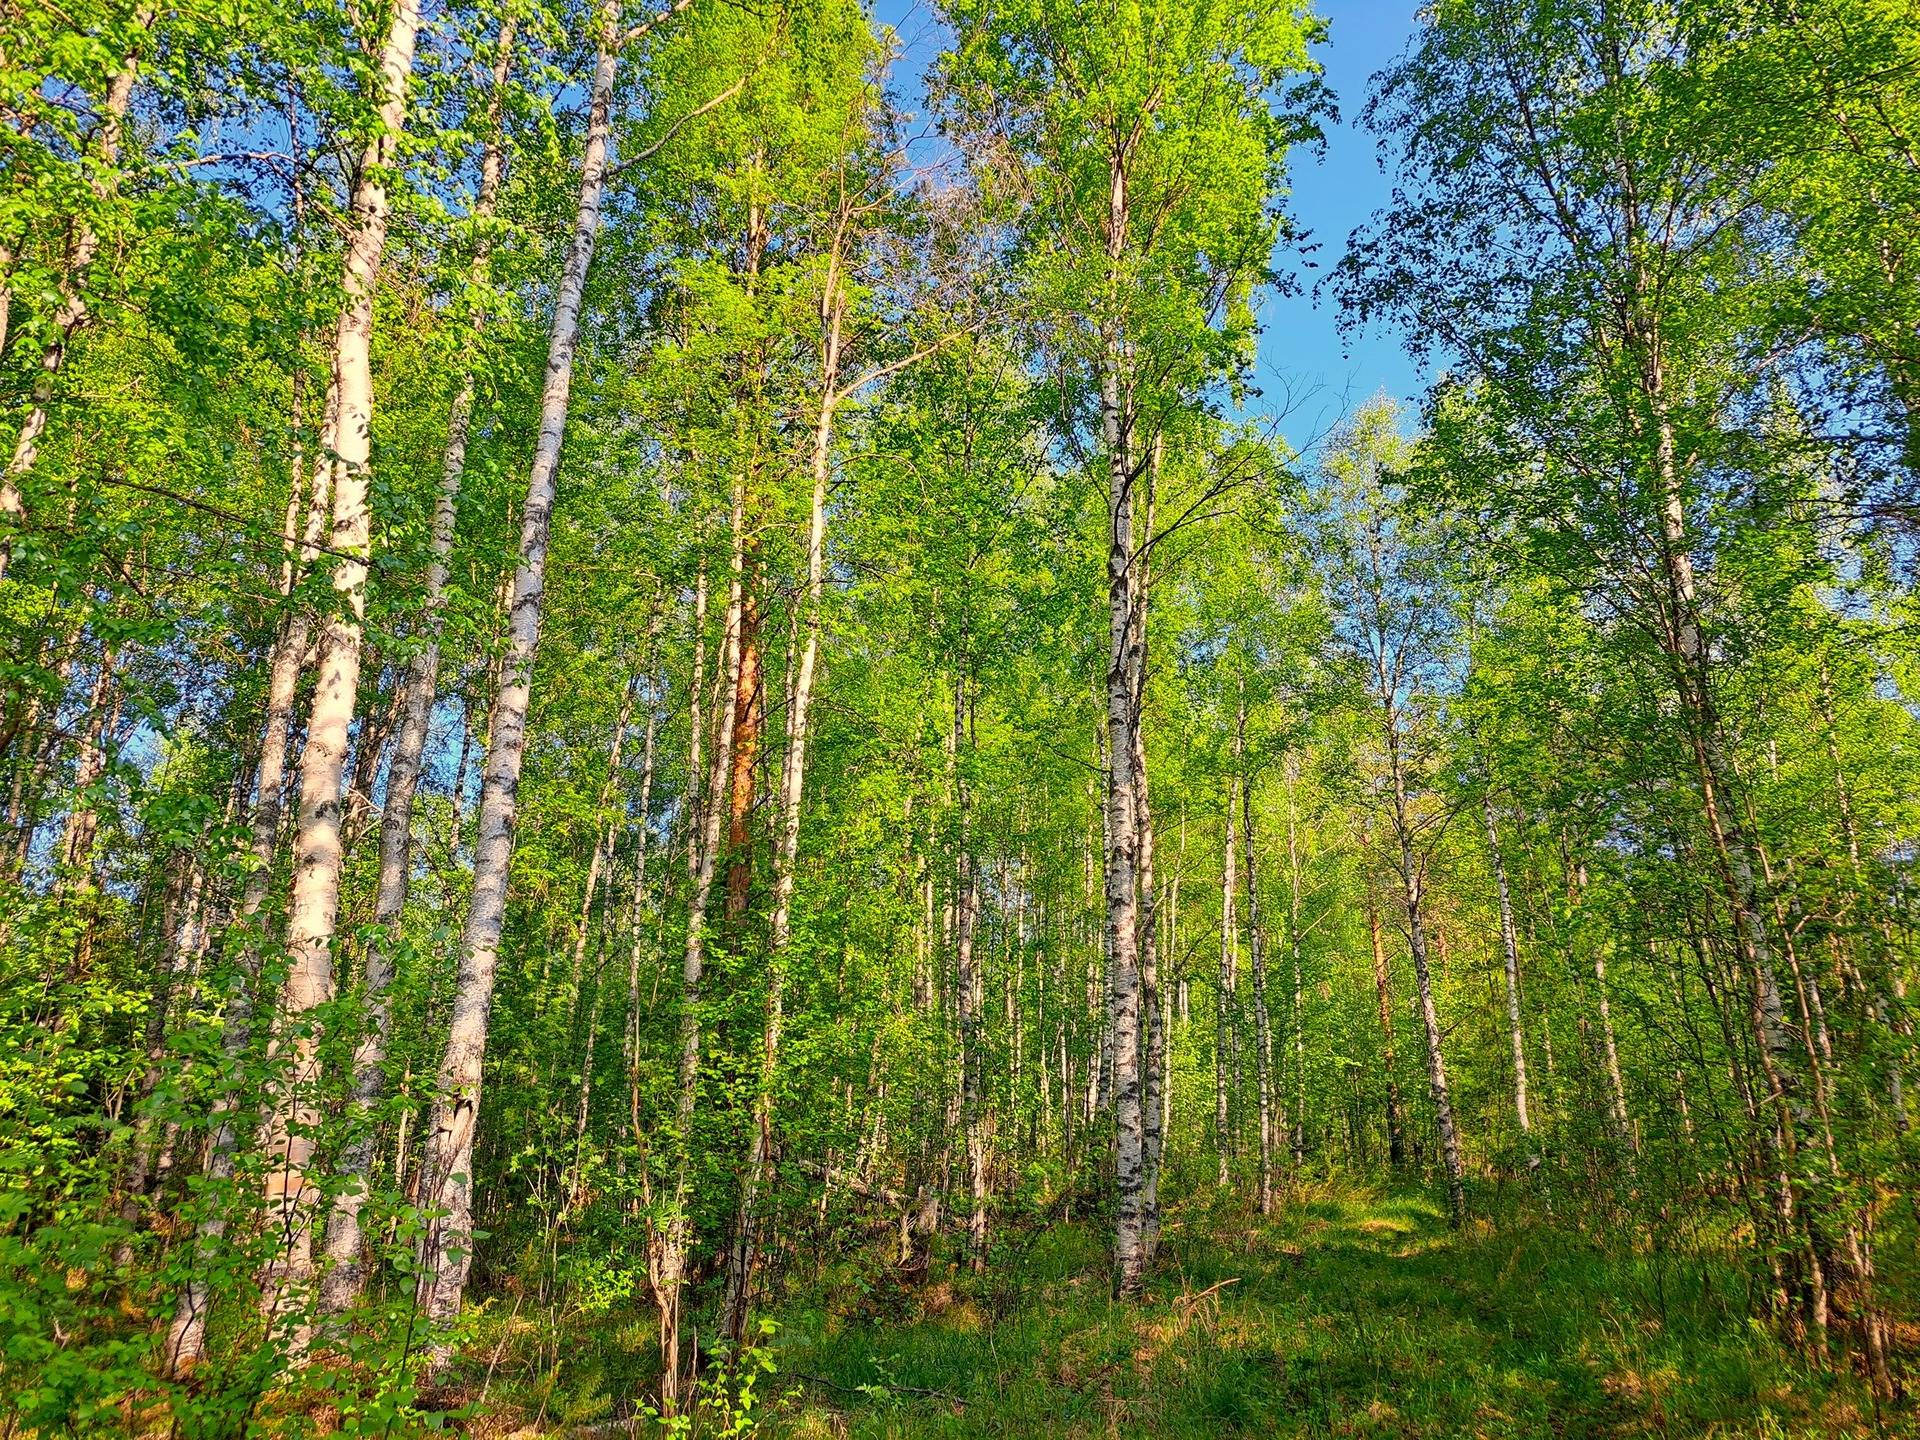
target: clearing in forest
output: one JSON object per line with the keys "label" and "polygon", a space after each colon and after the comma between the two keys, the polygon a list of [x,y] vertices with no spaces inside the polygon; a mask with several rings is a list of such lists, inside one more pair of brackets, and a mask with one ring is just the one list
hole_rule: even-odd
{"label": "clearing in forest", "polygon": [[[1811,1437],[1909,1434],[1904,1417],[1876,1417],[1865,1387],[1810,1370],[1748,1319],[1744,1273],[1701,1242],[1613,1249],[1605,1236],[1531,1220],[1448,1228],[1443,1205],[1421,1193],[1309,1187],[1268,1221],[1236,1204],[1171,1210],[1161,1263],[1143,1305],[1112,1302],[1102,1230],[1096,1223],[1059,1224],[1010,1237],[982,1277],[936,1265],[928,1280],[907,1284],[874,1252],[842,1262],[779,1314],[770,1372],[758,1381],[763,1433],[794,1437],[1130,1436],[1625,1437],[1630,1436]],[[605,1424],[623,1372],[645,1377],[651,1359],[618,1350],[651,1324],[638,1316],[631,1326],[598,1326],[549,1349],[544,1343],[499,1367],[517,1373],[482,1428],[513,1434],[538,1416],[558,1433]],[[568,1358],[557,1374],[532,1352]]]}

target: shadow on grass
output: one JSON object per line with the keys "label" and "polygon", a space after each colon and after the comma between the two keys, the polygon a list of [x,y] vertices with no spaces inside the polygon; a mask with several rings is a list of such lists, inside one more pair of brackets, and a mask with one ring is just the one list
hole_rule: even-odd
{"label": "shadow on grass", "polygon": [[769,1432],[794,1437],[1337,1435],[1395,1437],[1841,1436],[1902,1433],[1903,1417],[1878,1432],[1866,1393],[1846,1379],[1812,1374],[1745,1317],[1745,1280],[1724,1257],[1651,1253],[1532,1223],[1449,1231],[1441,1210],[1424,1195],[1349,1189],[1307,1192],[1269,1221],[1225,1204],[1193,1204],[1169,1217],[1159,1269],[1146,1303],[1120,1306],[1107,1293],[1103,1235],[1084,1225],[1057,1227],[999,1258],[990,1277],[952,1275],[869,1303],[886,1281],[840,1282],[785,1310],[777,1350],[779,1407]]}

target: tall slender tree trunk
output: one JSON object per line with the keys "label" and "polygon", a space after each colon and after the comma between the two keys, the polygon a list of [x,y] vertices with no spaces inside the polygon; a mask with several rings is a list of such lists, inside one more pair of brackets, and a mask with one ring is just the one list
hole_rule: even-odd
{"label": "tall slender tree trunk", "polygon": [[[116,1251],[116,1265],[125,1266],[132,1259],[132,1232],[140,1217],[141,1202],[146,1196],[154,1158],[152,1113],[138,1102],[149,1099],[164,1078],[168,1033],[174,999],[199,959],[200,938],[204,933],[209,884],[208,869],[198,851],[190,855],[175,854],[162,861],[177,877],[167,888],[178,904],[165,906],[151,995],[142,1035],[145,1067],[135,1099],[136,1112],[119,1216],[129,1232]],[[230,824],[237,806],[231,789],[223,822]],[[203,844],[210,838],[205,827],[200,837]]]}
{"label": "tall slender tree trunk", "polygon": [[1527,1164],[1530,1170],[1537,1170],[1541,1158],[1531,1143],[1532,1131],[1520,994],[1518,941],[1510,890],[1501,849],[1490,787],[1482,790],[1481,808],[1490,862],[1495,879],[1505,977],[1505,990],[1514,1079],[1514,1103],[1518,1128],[1528,1144]]}
{"label": "tall slender tree trunk", "polygon": [[93,889],[93,857],[99,826],[98,803],[92,791],[106,774],[109,742],[119,707],[114,684],[118,648],[110,643],[104,648],[85,704],[84,718],[72,781],[73,798],[60,844],[58,856],[58,888],[64,893],[82,893]]}
{"label": "tall slender tree trunk", "polygon": [[104,652],[90,696],[89,709],[76,760],[73,803],[63,835],[57,867],[56,893],[76,900],[74,946],[65,972],[69,984],[75,983],[92,971],[94,946],[100,920],[99,893],[93,861],[99,826],[98,797],[94,790],[106,776],[111,739],[118,728],[121,703],[121,689],[113,683],[114,651]]}
{"label": "tall slender tree trunk", "polygon": [[761,569],[751,527],[749,531],[750,558],[741,616],[741,653],[742,679],[731,722],[734,737],[731,773],[727,780],[728,813],[725,878],[725,918],[734,931],[728,941],[735,947],[743,940],[737,929],[748,913],[752,886],[754,844],[752,822],[760,746],[765,713],[761,634],[762,624],[758,597]]}
{"label": "tall slender tree trunk", "polygon": [[[53,318],[53,335],[43,353],[33,388],[30,408],[15,441],[7,467],[0,475],[0,579],[4,579],[12,556],[14,530],[26,519],[22,483],[37,461],[39,443],[47,425],[55,380],[64,363],[72,340],[90,314],[84,290],[101,241],[97,229],[82,216],[76,223],[61,300]],[[102,99],[100,123],[92,143],[100,172],[88,182],[95,203],[106,203],[116,190],[123,128],[139,70],[140,48],[147,40],[157,12],[152,4],[142,4],[132,17],[135,43],[125,54]],[[0,342],[4,344],[5,318],[10,311],[11,285],[0,291]]]}
{"label": "tall slender tree trunk", "polygon": [[703,756],[706,723],[705,716],[707,625],[709,602],[708,560],[702,544],[697,564],[692,611],[692,662],[688,695],[689,733],[685,807],[688,817],[685,837],[688,878],[693,879],[699,866],[701,826],[699,817],[703,814],[707,793]]}
{"label": "tall slender tree trunk", "polygon": [[[1090,1003],[1098,1017],[1099,1052],[1097,1065],[1089,1069],[1089,1101],[1085,1119],[1090,1130],[1102,1114],[1111,1115],[1113,1098],[1114,1031],[1111,1020],[1115,1002],[1115,968],[1110,933],[1103,922],[1100,934],[1101,964],[1097,997]],[[1102,718],[1096,729],[1096,750],[1102,782],[1109,772],[1108,753],[1109,738],[1105,722],[1106,698],[1102,689],[1105,679],[1104,669],[1097,669],[1093,679],[1095,703]],[[1104,791],[1095,791],[1100,823],[1100,864],[1098,872],[1102,904],[1111,848],[1111,811],[1104,801]]]}
{"label": "tall slender tree trunk", "polygon": [[[1622,338],[1636,364],[1654,447],[1653,461],[1661,528],[1659,588],[1653,601],[1691,749],[1702,810],[1732,922],[1733,940],[1749,982],[1748,1018],[1767,1095],[1765,1105],[1776,1254],[1804,1252],[1802,1276],[1806,1324],[1821,1348],[1828,1298],[1812,1232],[1816,1224],[1795,1180],[1795,1158],[1809,1125],[1794,1040],[1788,1026],[1752,850],[1733,797],[1736,793],[1712,686],[1712,657],[1701,626],[1684,491],[1664,369],[1663,337],[1652,310],[1653,281],[1639,264],[1632,272],[1633,306]],[[1862,1304],[1865,1335],[1876,1391],[1892,1390],[1884,1362],[1884,1325],[1869,1296]],[[1641,232],[1640,215],[1629,205],[1624,216],[1630,240]]]}
{"label": "tall slender tree trunk", "polygon": [[[650,656],[631,672],[623,689],[608,755],[608,768],[592,808],[593,841],[574,930],[567,978],[565,1036],[568,1043],[579,1031],[581,1005],[586,998],[588,1015],[580,1068],[578,1101],[572,1146],[562,1170],[561,1219],[550,1228],[556,1246],[563,1218],[581,1203],[584,1195],[587,1127],[604,986],[602,980],[612,918],[611,900],[603,908],[602,923],[596,945],[592,914],[603,874],[609,877],[620,826],[608,814],[622,777],[621,765],[633,709]],[[589,947],[595,945],[590,976],[587,963]]]}
{"label": "tall slender tree trunk", "polygon": [[[368,694],[351,742],[350,759],[344,772],[346,782],[341,824],[343,850],[349,860],[376,814],[372,795],[397,723],[403,716],[407,698],[398,685],[404,681],[404,669],[390,682],[378,647],[363,646],[362,679]],[[338,927],[350,926],[351,920],[337,922]]]}
{"label": "tall slender tree trunk", "polygon": [[[1117,335],[1108,336],[1100,372],[1102,438],[1108,473],[1107,577],[1109,622],[1105,695],[1107,723],[1105,926],[1113,978],[1107,1021],[1112,1032],[1115,1188],[1115,1291],[1124,1298],[1139,1294],[1144,1285],[1149,1224],[1146,1208],[1143,1060],[1143,979],[1139,949],[1139,827],[1135,697],[1139,691],[1141,638],[1133,614],[1139,600],[1135,526],[1135,487],[1140,471],[1133,460],[1135,416],[1121,371],[1124,347]],[[1116,154],[1110,166],[1110,194],[1106,233],[1109,260],[1116,268],[1126,246],[1127,182],[1124,156]]]}
{"label": "tall slender tree trunk", "polygon": [[[1879,948],[1868,979],[1873,991],[1871,1005],[1874,1020],[1898,1038],[1885,1077],[1888,1105],[1896,1131],[1906,1134],[1911,1127],[1902,1054],[1910,1047],[1912,1024],[1906,1013],[1906,989],[1899,967],[1892,927],[1883,910],[1868,921],[1877,934]],[[1866,907],[1871,892],[1861,853],[1858,824],[1840,748],[1833,685],[1825,656],[1820,663],[1819,690],[1824,739],[1832,773],[1836,806],[1846,844],[1854,895],[1852,908]]]}
{"label": "tall slender tree trunk", "polygon": [[[760,483],[762,456],[758,434],[750,435],[766,390],[766,356],[756,348],[746,359],[740,384],[745,393],[736,398],[740,429],[747,445],[746,472],[748,522],[745,533],[746,577],[739,622],[741,679],[735,694],[732,727],[731,773],[727,779],[728,812],[725,881],[725,912],[731,948],[738,949],[744,938],[740,928],[748,912],[752,885],[754,851],[752,821],[765,712],[761,607],[759,600],[762,570],[759,535],[765,502]],[[762,264],[770,238],[767,211],[756,199],[748,204],[740,280],[749,298],[758,294]]]}
{"label": "tall slender tree trunk", "polygon": [[[1156,1257],[1160,1232],[1159,1183],[1165,1146],[1168,1097],[1167,1048],[1169,1043],[1160,966],[1154,824],[1145,749],[1144,696],[1136,701],[1134,729],[1136,802],[1140,888],[1139,945],[1141,980],[1140,1014],[1143,1031],[1143,1166],[1142,1199],[1145,1263],[1151,1265]],[[1137,607],[1142,661],[1136,683],[1143,688],[1147,578],[1144,558]]]}
{"label": "tall slender tree trunk", "polygon": [[1608,1086],[1609,1120],[1615,1143],[1630,1175],[1633,1171],[1638,1144],[1627,1105],[1625,1087],[1612,1017],[1604,947],[1596,946],[1593,955],[1593,968],[1596,985],[1596,1007]]}
{"label": "tall slender tree trunk", "polygon": [[1294,1055],[1293,1074],[1293,1115],[1291,1127],[1291,1158],[1296,1175],[1305,1161],[1306,1055],[1304,1035],[1304,1001],[1302,919],[1302,872],[1296,797],[1299,763],[1296,754],[1287,754],[1284,771],[1287,803],[1287,844],[1289,868],[1289,947],[1291,966],[1291,1026]]}
{"label": "tall slender tree trunk", "polygon": [[[0,882],[17,883],[29,857],[36,826],[37,807],[58,737],[38,734],[42,719],[57,712],[58,698],[50,705],[45,694],[36,689],[27,703],[21,728],[26,742],[14,762],[5,813],[7,836],[4,850],[0,852]],[[70,677],[72,658],[70,648],[55,667],[53,693],[62,697]]]}
{"label": "tall slender tree trunk", "polygon": [[0,354],[4,354],[9,334],[12,295],[11,284],[15,260],[14,252],[10,246],[0,242]]}
{"label": "tall slender tree trunk", "polygon": [[1384,691],[1383,706],[1391,784],[1392,819],[1397,839],[1399,866],[1420,1015],[1425,1035],[1429,1084],[1443,1154],[1451,1222],[1458,1227],[1465,1219],[1464,1169],[1444,1059],[1444,1044],[1433,991],[1424,913],[1424,878],[1420,859],[1415,852],[1411,813],[1400,736],[1390,691]]}
{"label": "tall slender tree trunk", "polygon": [[[438,690],[441,633],[449,570],[475,394],[475,377],[470,369],[464,373],[449,410],[448,431],[430,538],[430,555],[416,649],[409,660],[402,691],[402,713],[387,776],[385,799],[380,818],[378,874],[373,922],[374,936],[367,949],[363,981],[364,1033],[356,1049],[349,1133],[336,1169],[342,1183],[330,1213],[324,1243],[326,1267],[321,1280],[321,1309],[337,1315],[358,1300],[364,1285],[361,1214],[367,1199],[376,1137],[370,1114],[383,1089],[387,1046],[391,1026],[389,990],[411,876],[411,830],[414,801]],[[503,20],[497,37],[487,117],[488,135],[473,218],[483,226],[492,220],[505,161],[500,124],[516,23],[510,15]],[[475,284],[485,283],[488,245],[483,232],[470,277]]]}
{"label": "tall slender tree trunk", "polygon": [[[1262,1215],[1271,1214],[1274,1200],[1274,1172],[1275,1126],[1272,1068],[1272,1036],[1268,994],[1265,937],[1259,907],[1257,857],[1258,849],[1251,764],[1243,762],[1241,773],[1242,814],[1245,850],[1246,910],[1255,1016],[1256,1076],[1259,1136],[1259,1202]],[[1240,753],[1243,748],[1238,732],[1234,749]]]}
{"label": "tall slender tree trunk", "polygon": [[591,817],[594,839],[583,884],[580,909],[575,921],[569,965],[569,1034],[577,1021],[586,955],[592,932],[592,913],[603,871],[610,862],[615,832],[606,817],[621,776],[621,761],[634,706],[642,678],[643,665],[628,675],[608,752],[608,771],[597,794]]}
{"label": "tall slender tree trunk", "polygon": [[314,1012],[332,995],[334,937],[343,859],[341,786],[360,678],[363,621],[372,534],[369,483],[373,383],[371,359],[375,295],[390,211],[386,182],[406,120],[407,94],[420,22],[417,0],[398,0],[380,52],[378,130],[361,157],[353,201],[354,222],[345,263],[343,304],[335,344],[336,423],[334,427],[331,547],[335,555],[333,608],[322,629],[303,759],[286,936],[290,963],[274,1044],[276,1076],[267,1136],[266,1204],[277,1215],[278,1243],[264,1278],[264,1302],[295,1356],[304,1354],[310,1332],[313,1221],[317,1190],[309,1173],[318,1130],[318,1034]]}
{"label": "tall slender tree trunk", "polygon": [[[1133,601],[1131,611],[1133,783],[1136,791],[1135,806],[1138,886],[1137,943],[1140,973],[1139,1022],[1142,1032],[1142,1171],[1141,1200],[1144,1266],[1154,1263],[1160,1235],[1159,1181],[1164,1145],[1164,1074],[1167,1037],[1162,1018],[1154,823],[1145,739],[1148,621],[1152,578],[1151,557],[1145,545],[1136,547]],[[1150,540],[1155,531],[1158,482],[1164,457],[1164,432],[1155,433],[1146,463],[1143,534]]]}
{"label": "tall slender tree trunk", "polygon": [[595,1066],[604,991],[603,979],[605,954],[612,921],[607,917],[601,927],[600,943],[595,946],[590,978],[592,993],[588,1008],[587,1025],[582,1047],[580,1074],[568,1172],[564,1178],[559,1214],[562,1219],[585,1204],[587,1189],[588,1136],[590,1124]]}
{"label": "tall slender tree trunk", "polygon": [[[1216,994],[1215,1097],[1216,1186],[1224,1189],[1230,1181],[1230,1154],[1232,1147],[1230,1097],[1232,1032],[1237,1020],[1238,927],[1235,912],[1237,884],[1237,849],[1234,806],[1235,788],[1230,777],[1223,787],[1224,831],[1221,897],[1221,949]],[[1242,763],[1244,714],[1235,723],[1235,765]]]}
{"label": "tall slender tree trunk", "polygon": [[[472,1254],[473,1155],[491,1007],[517,818],[517,792],[524,752],[534,664],[540,633],[550,521],[566,426],[582,299],[597,236],[608,156],[620,20],[616,4],[606,3],[597,14],[599,29],[575,222],[555,301],[540,409],[540,424],[522,517],[518,562],[508,614],[508,642],[493,700],[477,827],[473,882],[447,1036],[422,1158],[422,1204],[433,1216],[423,1246],[418,1294],[429,1319],[443,1325],[458,1313]],[[444,1342],[436,1340],[435,1361],[444,1360]]]}
{"label": "tall slender tree trunk", "polygon": [[[1165,1147],[1172,1132],[1173,1119],[1172,1039],[1174,1024],[1174,987],[1163,983],[1160,988],[1159,1025],[1159,1069],[1160,1101],[1159,1134],[1160,1153],[1156,1161],[1155,1182],[1164,1166]],[[1149,1258],[1156,1258],[1160,1214],[1157,1205],[1154,1213],[1155,1231],[1155,1254]]]}
{"label": "tall slender tree trunk", "polygon": [[977,915],[980,889],[976,863],[972,853],[971,793],[967,762],[971,751],[971,705],[968,658],[962,654],[962,669],[955,682],[953,737],[955,761],[955,848],[956,877],[954,919],[955,998],[960,1045],[960,1116],[967,1167],[969,1208],[967,1218],[969,1265],[977,1272],[985,1271],[987,1230],[987,1152],[983,1039],[985,1020],[984,969],[976,952]]}
{"label": "tall slender tree trunk", "polygon": [[[640,1092],[640,1027],[642,1012],[640,997],[641,968],[646,941],[647,866],[650,850],[652,802],[657,746],[657,732],[664,686],[656,679],[648,695],[637,812],[633,892],[629,913],[627,993],[627,1014],[623,1037],[623,1069],[627,1080],[630,1140],[637,1148],[642,1142]],[[659,595],[649,623],[648,654],[657,657],[657,641],[665,611],[664,598]]]}
{"label": "tall slender tree trunk", "polygon": [[847,297],[839,279],[840,254],[837,247],[829,256],[829,274],[822,304],[821,399],[812,438],[804,639],[790,687],[782,770],[778,843],[774,855],[774,896],[767,961],[767,992],[761,1063],[747,1166],[742,1180],[723,1306],[723,1331],[737,1348],[745,1339],[755,1263],[760,1193],[771,1182],[773,1089],[783,1022],[784,968],[791,937],[791,918],[803,808],[809,725],[823,623],[827,492],[832,472],[832,450]]}
{"label": "tall slender tree trunk", "polygon": [[[260,738],[248,851],[249,868],[237,915],[239,963],[224,1018],[220,1053],[229,1088],[213,1104],[213,1135],[204,1170],[209,1189],[216,1195],[233,1177],[239,1138],[239,1070],[249,1047],[265,926],[261,911],[270,890],[282,812],[293,711],[312,620],[303,605],[286,612],[270,651],[268,691]],[[213,1297],[212,1275],[228,1223],[217,1203],[197,1226],[194,1268],[177,1301],[161,1359],[164,1374],[183,1377],[204,1359]],[[297,525],[297,503],[289,504],[284,541],[292,562],[283,566],[279,589],[289,599],[303,574],[317,558],[320,536],[331,508],[333,461],[330,453],[337,414],[337,385],[330,385],[321,430],[323,441],[305,496],[305,523]],[[301,486],[297,471],[290,484],[291,497],[297,502]]]}
{"label": "tall slender tree trunk", "polygon": [[675,1414],[680,1402],[680,1309],[686,1262],[692,1234],[688,1204],[691,1134],[697,1103],[702,1030],[700,1013],[710,903],[727,810],[725,783],[730,771],[734,717],[742,684],[741,622],[744,599],[746,476],[735,475],[730,516],[731,544],[730,579],[722,642],[721,673],[727,684],[717,711],[714,751],[689,849],[690,891],[686,941],[683,957],[677,1094],[672,1141],[673,1191],[653,1235],[649,1256],[649,1280],[659,1309],[659,1335],[662,1360],[661,1397],[663,1411]]}

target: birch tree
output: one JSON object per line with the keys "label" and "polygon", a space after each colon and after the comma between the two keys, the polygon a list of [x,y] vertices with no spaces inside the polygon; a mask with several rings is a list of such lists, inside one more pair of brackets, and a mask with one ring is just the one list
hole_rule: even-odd
{"label": "birch tree", "polygon": [[1144,1057],[1158,997],[1146,992],[1139,942],[1142,873],[1139,819],[1146,783],[1135,733],[1146,637],[1145,553],[1152,540],[1152,480],[1162,432],[1180,409],[1203,403],[1240,363],[1250,318],[1238,302],[1265,275],[1280,224],[1277,199],[1288,145],[1312,135],[1312,105],[1297,87],[1312,69],[1306,50],[1316,25],[1302,9],[1153,12],[1130,8],[1109,15],[1039,2],[1017,8],[953,7],[959,46],[946,72],[956,133],[995,124],[1025,173],[1032,197],[1020,217],[1023,266],[1036,314],[1058,324],[1053,356],[1065,387],[1061,434],[1105,494],[1106,655],[1105,662],[1105,895],[1115,1116],[1115,1287],[1124,1296],[1140,1292],[1154,1219],[1147,1211]]}
{"label": "birch tree", "polygon": [[1392,487],[1411,459],[1409,448],[1395,430],[1398,414],[1384,401],[1362,411],[1325,463],[1328,516],[1315,541],[1336,612],[1335,637],[1351,658],[1368,695],[1380,749],[1380,807],[1384,814],[1390,863],[1396,872],[1414,973],[1417,1013],[1424,1035],[1429,1089],[1447,1182],[1449,1212],[1456,1227],[1466,1219],[1465,1166],[1447,1065],[1426,908],[1428,858],[1436,818],[1421,803],[1433,740],[1431,719],[1420,708],[1433,702],[1436,678],[1451,642],[1451,599],[1437,565],[1438,547],[1415,540]]}
{"label": "birch tree", "polygon": [[372,523],[370,480],[374,300],[391,207],[388,185],[405,124],[420,14],[413,0],[398,0],[377,54],[375,134],[362,156],[351,209],[354,226],[346,254],[341,308],[334,346],[332,427],[321,439],[331,476],[334,609],[322,625],[314,667],[314,689],[302,758],[286,936],[290,965],[275,1032],[281,1071],[265,1144],[276,1162],[266,1179],[266,1201],[279,1211],[280,1247],[265,1280],[266,1303],[289,1328],[289,1343],[297,1354],[307,1345],[316,1189],[310,1176],[318,1123],[315,1087],[318,1038],[312,1012],[332,996],[334,935],[340,900],[342,779],[358,694]]}
{"label": "birch tree", "polygon": [[[353,1103],[360,1112],[359,1128],[336,1166],[343,1185],[330,1208],[324,1242],[327,1267],[322,1279],[321,1306],[335,1314],[352,1304],[363,1288],[361,1211],[366,1200],[375,1145],[364,1114],[377,1102],[384,1084],[394,953],[411,880],[413,809],[438,690],[442,627],[454,533],[475,401],[475,379],[471,369],[462,375],[449,409],[447,435],[433,515],[419,645],[409,661],[401,692],[403,710],[387,774],[379,831],[379,872],[372,920],[380,935],[367,949],[361,986],[366,1030],[354,1054]],[[505,165],[502,111],[512,60],[516,24],[509,14],[497,31],[483,122],[488,133],[481,158],[479,184],[472,215],[479,232],[468,281],[478,289],[486,285],[491,238],[485,230],[494,218]]]}
{"label": "birch tree", "polygon": [[614,86],[620,54],[653,26],[685,7],[683,3],[629,30],[616,3],[603,5],[594,14],[595,63],[589,94],[577,205],[553,309],[539,415],[539,432],[521,516],[520,543],[507,620],[508,645],[493,698],[478,820],[472,898],[461,940],[459,974],[422,1157],[422,1201],[435,1216],[424,1242],[419,1289],[422,1308],[433,1321],[447,1322],[457,1314],[472,1256],[473,1150],[487,1037],[513,850],[517,798],[546,583],[545,567],[558,472],[567,424],[585,288],[597,238],[609,161]]}

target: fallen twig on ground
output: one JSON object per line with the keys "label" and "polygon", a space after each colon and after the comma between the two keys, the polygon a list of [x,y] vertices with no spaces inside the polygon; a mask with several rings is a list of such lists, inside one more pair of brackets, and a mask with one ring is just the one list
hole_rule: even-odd
{"label": "fallen twig on ground", "polygon": [[1184,1309],[1189,1310],[1202,1301],[1214,1296],[1226,1287],[1239,1282],[1240,1277],[1225,1278],[1197,1294],[1177,1296],[1177,1303]]}
{"label": "fallen twig on ground", "polygon": [[965,1398],[942,1390],[881,1382],[876,1382],[863,1386],[848,1386],[819,1375],[795,1371],[784,1372],[798,1379],[850,1394],[868,1394],[876,1390],[945,1400],[963,1407],[969,1402]]}

